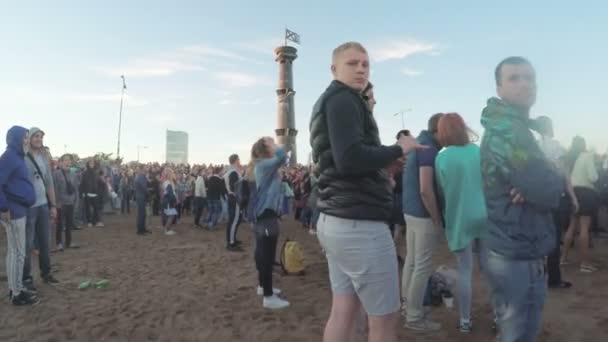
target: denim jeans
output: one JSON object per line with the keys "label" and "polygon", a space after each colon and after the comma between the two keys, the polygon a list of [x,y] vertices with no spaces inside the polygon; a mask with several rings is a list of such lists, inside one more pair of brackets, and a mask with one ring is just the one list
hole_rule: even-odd
{"label": "denim jeans", "polygon": [[457,299],[460,317],[461,321],[470,321],[471,317],[472,287],[472,277],[474,256],[476,256],[480,270],[485,276],[485,261],[487,260],[487,256],[480,244],[478,240],[472,240],[466,248],[454,252],[457,259],[458,266],[457,295]]}
{"label": "denim jeans", "polygon": [[221,200],[209,200],[208,203],[208,208],[207,215],[205,221],[209,228],[212,228],[216,226],[222,214],[222,205]]}
{"label": "denim jeans", "polygon": [[509,259],[489,249],[485,266],[491,290],[492,300],[497,318],[501,342],[531,342],[535,341],[540,329],[542,315],[547,289],[546,277],[543,259],[527,260],[519,260]]}
{"label": "denim jeans", "polygon": [[136,200],[137,211],[136,220],[136,222],[137,232],[142,233],[146,230],[146,203],[144,199],[140,198]]}
{"label": "denim jeans", "polygon": [[43,277],[49,276],[51,267],[50,256],[50,215],[48,206],[46,204],[28,209],[26,228],[26,251],[24,265],[23,280],[26,282],[32,282],[33,278],[31,272],[31,257],[34,246],[34,242],[35,240],[39,250],[39,263],[41,275]]}

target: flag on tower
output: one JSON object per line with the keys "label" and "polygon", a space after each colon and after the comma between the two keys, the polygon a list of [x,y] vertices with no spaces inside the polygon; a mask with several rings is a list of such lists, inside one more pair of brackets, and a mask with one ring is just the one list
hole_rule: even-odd
{"label": "flag on tower", "polygon": [[300,35],[286,28],[285,31],[285,39],[293,42],[299,44],[301,43],[301,40]]}
{"label": "flag on tower", "polygon": [[123,89],[127,90],[125,89],[127,89],[125,81],[125,79],[124,75],[121,75],[121,76],[123,83]]}

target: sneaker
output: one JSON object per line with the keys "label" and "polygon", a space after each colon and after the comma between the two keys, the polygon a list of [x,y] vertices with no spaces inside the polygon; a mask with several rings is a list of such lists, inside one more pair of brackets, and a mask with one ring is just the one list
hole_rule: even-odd
{"label": "sneaker", "polygon": [[53,277],[53,276],[49,274],[50,275],[44,276],[42,278],[44,282],[44,283],[52,285],[60,283],[59,282],[59,281]]}
{"label": "sneaker", "polygon": [[88,227],[90,228],[93,227],[92,223],[88,223],[87,226]]}
{"label": "sneaker", "polygon": [[311,229],[308,230],[308,233],[311,235],[316,235],[316,230],[315,230],[311,228]]}
{"label": "sneaker", "polygon": [[241,252],[244,250],[238,245],[234,244],[233,245],[229,245],[225,248],[229,251],[236,252]]}
{"label": "sneaker", "polygon": [[592,273],[598,270],[595,266],[589,265],[585,265],[581,264],[580,268],[580,272],[587,273]]}
{"label": "sneaker", "polygon": [[462,333],[471,333],[472,331],[472,321],[467,322],[463,322],[461,321],[458,326],[458,330]]}
{"label": "sneaker", "polygon": [[267,309],[280,309],[288,307],[290,304],[289,302],[282,299],[275,295],[271,295],[273,296],[265,297],[263,299],[263,307]]}
{"label": "sneaker", "polygon": [[57,246],[57,251],[64,251],[64,247],[62,243],[58,243]]}
{"label": "sneaker", "polygon": [[440,330],[441,329],[441,325],[426,318],[424,318],[417,321],[409,322],[406,323],[405,326],[408,329],[421,332],[435,332]]}
{"label": "sneaker", "polygon": [[[257,289],[257,295],[262,296],[264,294],[264,290],[263,289],[261,286],[258,286]],[[273,294],[277,295],[281,294],[282,291],[279,289],[273,287]]]}
{"label": "sneaker", "polygon": [[36,294],[37,292],[37,290],[33,283],[34,282],[23,282],[23,286],[26,288],[27,292],[31,293],[32,294]]}
{"label": "sneaker", "polygon": [[80,245],[75,243],[72,243],[68,246],[66,247],[69,249],[79,249],[80,247]]}
{"label": "sneaker", "polygon": [[105,225],[101,222],[99,222],[94,226],[99,227],[105,227]]}
{"label": "sneaker", "polygon": [[12,301],[13,305],[17,306],[34,305],[39,303],[39,299],[31,294],[25,291],[23,291],[17,296],[12,298]]}
{"label": "sneaker", "polygon": [[164,234],[168,236],[172,236],[176,234],[176,232],[172,230],[166,230]]}
{"label": "sneaker", "polygon": [[560,266],[566,266],[571,264],[572,263],[567,260],[561,260],[560,262]]}

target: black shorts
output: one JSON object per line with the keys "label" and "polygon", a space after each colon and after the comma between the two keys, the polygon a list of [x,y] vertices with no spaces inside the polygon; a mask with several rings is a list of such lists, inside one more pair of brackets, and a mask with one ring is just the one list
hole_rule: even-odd
{"label": "black shorts", "polygon": [[576,216],[581,216],[594,217],[597,213],[599,206],[599,197],[598,193],[594,190],[589,188],[583,187],[574,187],[574,191],[578,201],[579,205],[579,211]]}

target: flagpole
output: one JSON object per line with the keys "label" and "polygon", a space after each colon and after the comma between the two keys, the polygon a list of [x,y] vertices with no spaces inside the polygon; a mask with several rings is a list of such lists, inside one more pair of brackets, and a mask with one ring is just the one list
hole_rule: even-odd
{"label": "flagpole", "polygon": [[121,92],[121,97],[119,115],[118,137],[117,140],[117,154],[116,159],[120,159],[120,146],[121,130],[122,114],[123,104],[124,92],[126,88],[125,80],[124,75],[121,75],[122,81],[123,79],[123,84]]}

